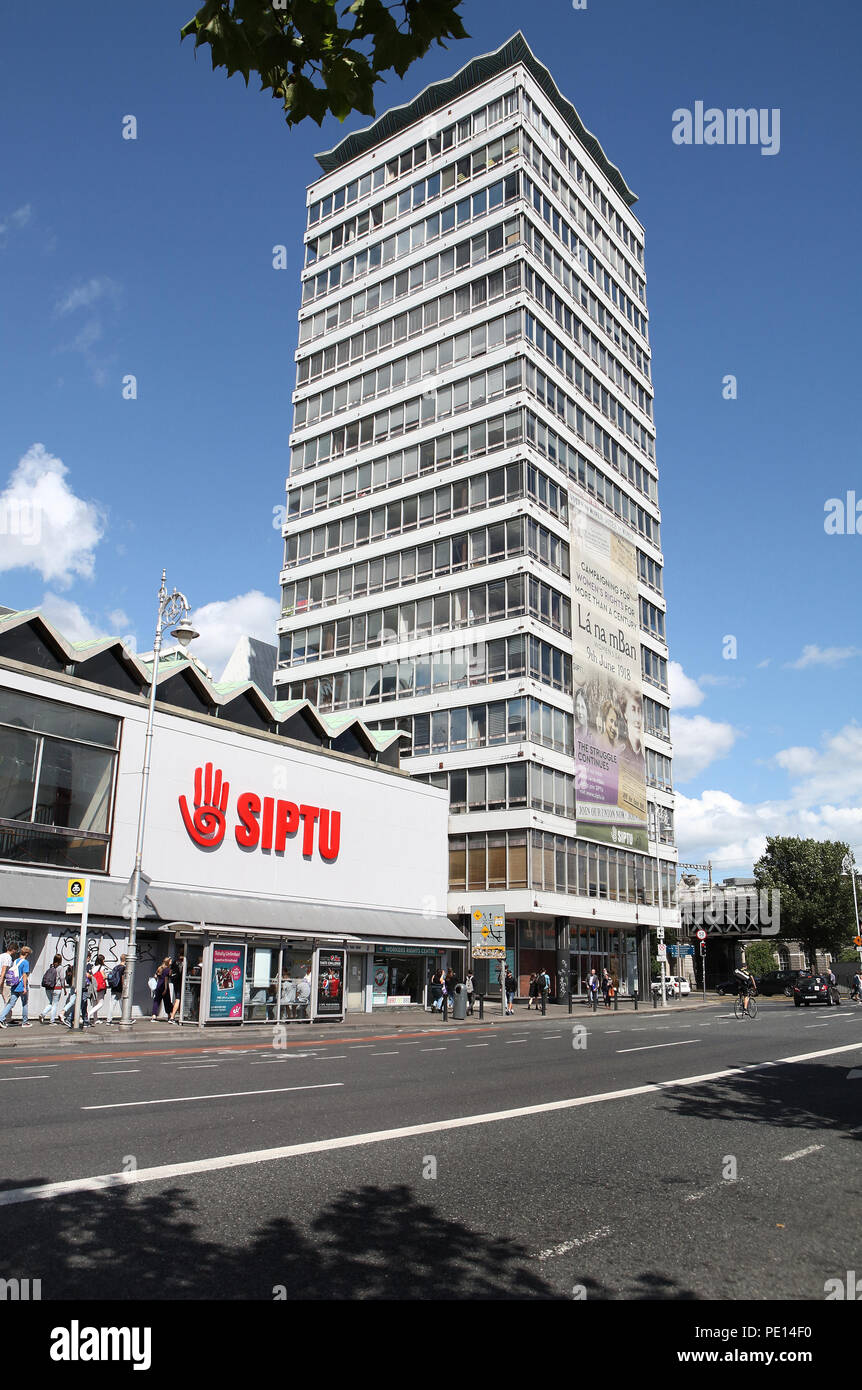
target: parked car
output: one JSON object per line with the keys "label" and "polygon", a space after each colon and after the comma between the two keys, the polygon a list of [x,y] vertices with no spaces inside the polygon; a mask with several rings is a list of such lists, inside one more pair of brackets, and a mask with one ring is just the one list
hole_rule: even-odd
{"label": "parked car", "polygon": [[[665,975],[665,986],[666,998],[685,996],[691,994],[691,988],[688,980],[680,977],[669,975]],[[661,979],[654,979],[651,986],[653,991],[661,993]]]}
{"label": "parked car", "polygon": [[[715,986],[716,993],[722,996],[726,995],[736,995],[741,982],[738,977],[733,976]],[[759,979],[756,982],[759,988]]]}
{"label": "parked car", "polygon": [[766,973],[758,979],[758,989],[761,994],[767,996],[782,994],[792,998],[794,985],[801,976],[808,972],[788,969],[777,969]]}
{"label": "parked car", "polygon": [[808,974],[797,979],[793,989],[793,998],[795,1007],[807,1006],[817,1003],[825,1004],[831,1006],[840,1004],[840,997],[837,987],[830,984],[829,977],[819,974]]}

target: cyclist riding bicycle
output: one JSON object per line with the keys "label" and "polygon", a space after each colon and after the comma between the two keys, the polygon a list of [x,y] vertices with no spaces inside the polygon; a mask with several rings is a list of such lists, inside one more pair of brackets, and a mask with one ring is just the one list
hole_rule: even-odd
{"label": "cyclist riding bicycle", "polygon": [[734,970],[737,981],[738,995],[742,1002],[743,1011],[747,1011],[750,997],[757,994],[757,986],[756,979],[745,965]]}

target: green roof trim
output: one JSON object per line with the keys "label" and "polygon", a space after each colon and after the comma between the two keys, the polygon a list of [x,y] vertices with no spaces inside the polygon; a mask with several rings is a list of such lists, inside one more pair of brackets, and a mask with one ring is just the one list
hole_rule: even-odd
{"label": "green roof trim", "polygon": [[637,195],[631,190],[617,167],[608,160],[599,141],[584,125],[575,108],[560,92],[549,71],[536,58],[519,30],[498,50],[474,59],[450,78],[430,85],[409,103],[390,109],[368,127],[347,136],[331,149],[315,156],[325,174],[332,173],[369,150],[506,70],[520,63],[529,70],[545,94],[629,208],[637,201]]}

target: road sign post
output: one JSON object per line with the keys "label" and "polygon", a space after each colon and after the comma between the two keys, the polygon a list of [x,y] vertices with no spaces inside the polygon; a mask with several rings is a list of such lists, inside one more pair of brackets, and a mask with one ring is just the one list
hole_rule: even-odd
{"label": "road sign post", "polygon": [[80,914],[81,918],[75,981],[75,1003],[72,1027],[76,1029],[82,1028],[82,995],[85,972],[90,880],[86,878],[77,877],[67,881],[66,915]]}

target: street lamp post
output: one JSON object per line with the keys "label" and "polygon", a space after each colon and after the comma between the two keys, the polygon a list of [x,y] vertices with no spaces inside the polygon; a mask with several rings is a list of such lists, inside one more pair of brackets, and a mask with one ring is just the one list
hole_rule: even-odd
{"label": "street lamp post", "polygon": [[[660,830],[667,827],[671,821],[667,808],[654,803],[655,807],[655,838],[656,852],[655,857],[658,900],[658,914],[659,942],[663,942],[662,929],[662,899],[661,868],[659,854]],[[662,958],[660,962],[661,970],[661,1004],[662,1008],[667,1008],[666,989],[666,960]]]}
{"label": "street lamp post", "polygon": [[[856,882],[855,860],[852,851],[845,856],[842,865],[843,871],[850,874],[853,893],[854,906],[856,929],[856,937],[860,937],[860,926]],[[860,959],[860,965],[862,965],[862,947],[857,947]]]}
{"label": "street lamp post", "polygon": [[177,623],[171,633],[184,649],[199,635],[192,625],[189,605],[185,596],[176,589],[169,595],[166,588],[166,572],[163,568],[153,653],[153,662],[150,687],[137,827],[135,859],[130,888],[131,894],[129,930],[120,1029],[128,1031],[132,1028],[132,1006],[137,950],[137,924],[142,872],[142,862],[154,721],[154,711],[163,628],[172,623]]}

